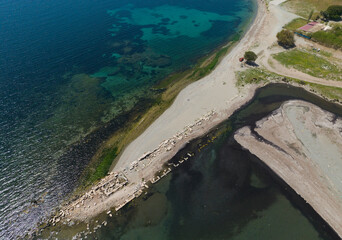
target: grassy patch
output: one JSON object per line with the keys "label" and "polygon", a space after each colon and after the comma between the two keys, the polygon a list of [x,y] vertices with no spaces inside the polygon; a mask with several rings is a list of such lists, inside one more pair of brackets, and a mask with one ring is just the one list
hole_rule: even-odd
{"label": "grassy patch", "polygon": [[321,85],[320,84],[308,83],[309,86],[317,92],[321,94],[321,95],[326,97],[332,100],[337,100],[342,101],[342,88],[333,87]]}
{"label": "grassy patch", "polygon": [[238,87],[250,84],[266,83],[271,82],[282,82],[295,83],[304,86],[308,86],[320,95],[329,99],[342,102],[342,88],[327,86],[319,84],[312,83],[297,79],[286,77],[270,72],[266,70],[255,68],[257,69],[248,69],[244,71],[238,72],[236,73],[237,79],[237,83],[236,83]]}
{"label": "grassy patch", "polygon": [[236,72],[237,81],[236,82],[236,86],[239,87],[243,87],[244,85],[253,84],[265,83],[275,79],[277,77],[279,77],[279,75],[275,74],[265,70],[258,68],[253,68],[242,71]]}
{"label": "grassy patch", "polygon": [[329,58],[332,57],[333,54],[331,52],[327,52],[327,51],[322,50],[318,53],[321,55]]}
{"label": "grassy patch", "polygon": [[320,77],[328,79],[337,80],[341,80],[342,70],[324,58],[319,56],[318,55],[295,49],[296,50],[286,51],[272,56],[276,59],[276,60],[287,67],[291,67],[308,74],[316,77]]}
{"label": "grassy patch", "polygon": [[313,11],[314,9],[314,14],[312,19],[313,19],[318,15],[320,11],[326,10],[328,6],[333,5],[342,5],[341,0],[289,0],[282,4],[284,7],[298,15],[303,17],[307,19],[312,9]]}
{"label": "grassy patch", "polygon": [[318,42],[323,45],[337,49],[342,49],[342,26],[334,26],[332,30],[328,31],[318,31],[310,35],[314,41]]}
{"label": "grassy patch", "polygon": [[302,18],[297,18],[293,20],[292,21],[283,27],[286,29],[292,31],[294,31],[303,26],[307,24],[307,20]]}

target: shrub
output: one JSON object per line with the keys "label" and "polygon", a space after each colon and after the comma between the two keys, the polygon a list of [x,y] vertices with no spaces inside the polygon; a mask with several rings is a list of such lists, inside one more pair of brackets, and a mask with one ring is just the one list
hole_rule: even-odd
{"label": "shrub", "polygon": [[277,34],[278,44],[286,48],[290,48],[295,46],[294,33],[288,30],[283,30]]}
{"label": "shrub", "polygon": [[318,42],[328,47],[331,47],[337,49],[342,49],[342,31],[341,27],[337,26],[335,26],[332,30],[328,31],[318,31],[314,33],[311,35],[313,40]]}
{"label": "shrub", "polygon": [[324,18],[328,20],[332,20],[337,21],[341,20],[342,10],[342,6],[338,5],[332,5],[331,7],[330,5],[326,11],[322,11],[321,14],[323,17]]}
{"label": "shrub", "polygon": [[255,62],[256,58],[257,60],[257,56],[254,52],[250,51],[246,51],[248,52],[245,52],[244,57],[248,63]]}

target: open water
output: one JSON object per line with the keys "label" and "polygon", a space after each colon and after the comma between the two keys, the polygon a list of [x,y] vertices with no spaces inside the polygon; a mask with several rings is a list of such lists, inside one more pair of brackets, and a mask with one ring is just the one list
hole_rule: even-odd
{"label": "open water", "polygon": [[[23,234],[34,227],[38,221],[48,215],[74,187],[82,170],[103,140],[120,127],[127,112],[144,107],[156,93],[149,91],[151,87],[170,73],[191,67],[197,59],[204,56],[229,40],[252,18],[255,12],[255,1],[251,0],[120,0],[105,0],[101,1],[85,0],[0,0],[0,239],[12,239]],[[92,131],[91,144],[84,144],[85,139]],[[97,133],[96,129],[110,123],[110,127]]]}

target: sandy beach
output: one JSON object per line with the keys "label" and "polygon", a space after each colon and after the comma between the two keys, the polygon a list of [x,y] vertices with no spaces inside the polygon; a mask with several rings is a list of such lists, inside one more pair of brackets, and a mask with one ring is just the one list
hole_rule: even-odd
{"label": "sandy beach", "polygon": [[342,123],[342,119],[330,113],[325,111],[314,105],[303,101],[290,101],[283,104],[282,107],[274,112],[270,116],[258,121],[255,128],[245,127],[239,130],[235,135],[237,142],[254,154],[266,164],[307,202],[311,205],[316,212],[342,237],[342,178],[341,174],[342,168],[342,137],[341,133]]}
{"label": "sandy beach", "polygon": [[[249,88],[240,93],[235,84],[235,72],[241,70],[240,64],[238,59],[243,56],[245,51],[252,49],[256,52],[266,51],[268,46],[272,45],[276,40],[276,35],[283,25],[295,18],[295,15],[282,10],[278,5],[269,4],[269,12],[266,8],[264,1],[258,0],[258,12],[254,22],[244,37],[230,53],[226,56],[215,70],[208,76],[190,85],[179,94],[172,106],[168,109],[141,135],[135,140],[125,149],[113,170],[117,171],[124,168],[141,157],[144,153],[152,151],[163,141],[170,138],[211,110],[218,112],[217,119],[218,122],[228,118],[237,108],[247,101],[251,95]],[[278,0],[276,4],[281,4]]]}

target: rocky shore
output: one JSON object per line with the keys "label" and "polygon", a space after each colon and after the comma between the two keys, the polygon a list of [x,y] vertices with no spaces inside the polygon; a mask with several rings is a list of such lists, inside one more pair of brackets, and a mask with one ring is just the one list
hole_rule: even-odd
{"label": "rocky shore", "polygon": [[55,225],[59,223],[68,224],[74,221],[84,221],[105,211],[111,216],[112,212],[109,210],[113,207],[117,212],[128,203],[143,193],[147,189],[149,184],[155,183],[168,174],[172,169],[177,167],[182,163],[192,157],[194,153],[187,153],[187,155],[180,159],[178,163],[167,163],[169,159],[177,153],[178,149],[182,148],[190,139],[190,137],[198,136],[203,133],[203,126],[216,121],[213,120],[217,115],[216,111],[211,111],[200,118],[194,123],[185,127],[183,131],[164,141],[154,150],[143,155],[138,159],[130,164],[131,165],[116,172],[112,172],[95,185],[87,192],[75,200],[61,207],[57,214],[50,219],[50,224]]}

